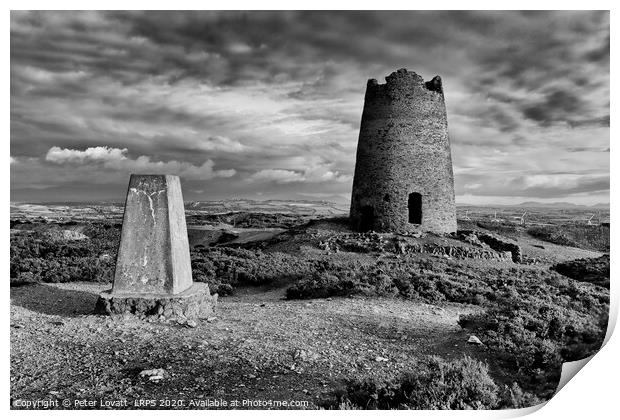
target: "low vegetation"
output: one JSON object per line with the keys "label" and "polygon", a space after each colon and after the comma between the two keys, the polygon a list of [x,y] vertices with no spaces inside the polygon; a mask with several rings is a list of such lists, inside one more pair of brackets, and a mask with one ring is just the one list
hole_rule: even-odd
{"label": "low vegetation", "polygon": [[560,225],[536,226],[528,229],[527,233],[535,238],[552,243],[564,246],[568,246],[608,253],[610,249],[610,242],[609,225],[564,224]]}
{"label": "low vegetation", "polygon": [[553,286],[546,284],[553,291],[546,296],[543,292],[530,296],[523,294],[518,296],[506,293],[501,296],[496,303],[481,313],[461,317],[460,324],[473,332],[491,349],[496,351],[508,371],[514,372],[521,383],[528,384],[528,388],[544,395],[552,391],[545,388],[549,382],[540,380],[550,374],[558,379],[562,362],[576,360],[590,356],[600,349],[606,331],[609,306],[608,295],[598,288],[585,284],[575,284],[577,283]]}
{"label": "low vegetation", "polygon": [[472,270],[462,263],[428,259],[407,263],[395,262],[379,265],[368,271],[357,272],[332,270],[314,273],[300,280],[287,290],[287,297],[291,299],[354,295],[393,296],[424,301],[435,304],[443,302],[467,303],[481,306],[484,310],[473,315],[463,316],[459,324],[475,333],[491,349],[497,352],[507,370],[516,373],[520,381],[529,390],[548,397],[553,390],[549,386],[554,380],[539,380],[550,373],[559,375],[562,361],[577,360],[590,356],[600,348],[606,330],[609,308],[609,292],[594,281],[580,282],[551,271],[534,268],[487,268],[484,272]]}
{"label": "low vegetation", "polygon": [[108,282],[112,280],[120,231],[117,226],[106,224],[90,224],[78,233],[87,236],[83,239],[68,239],[74,235],[67,235],[65,231],[76,232],[67,229],[63,229],[71,226],[56,225],[49,227],[42,225],[22,225],[20,229],[11,230],[10,281],[12,285],[18,285],[35,282],[58,283],[80,281]]}
{"label": "low vegetation", "polygon": [[598,258],[594,258],[580,259],[557,264],[552,267],[552,269],[563,275],[579,281],[592,283],[609,289],[610,285],[610,254],[606,254]]}
{"label": "low vegetation", "polygon": [[[600,348],[606,330],[609,308],[609,255],[557,264],[550,269],[538,266],[494,266],[487,262],[484,266],[473,266],[467,261],[451,260],[420,254],[364,254],[363,258],[326,258],[328,254],[304,255],[255,249],[200,246],[191,249],[193,277],[195,281],[208,283],[213,294],[229,295],[240,285],[290,284],[286,292],[287,299],[307,299],[357,295],[389,297],[426,302],[437,305],[447,302],[474,305],[480,309],[460,318],[460,325],[475,334],[493,354],[502,369],[522,387],[498,385],[492,380],[485,365],[468,358],[452,361],[436,358],[424,359],[416,371],[384,383],[368,380],[353,379],[325,405],[331,408],[493,408],[531,405],[550,396],[562,362],[590,356]],[[15,225],[11,232],[11,285],[38,282],[111,281],[120,234],[120,225],[96,223],[79,226],[36,223]],[[595,231],[597,225],[561,228],[529,228],[527,234],[556,243],[578,236],[577,228]],[[604,240],[588,236],[581,242],[569,242],[590,249],[609,248],[608,231]],[[81,234],[66,235],[67,230]]]}
{"label": "low vegetation", "polygon": [[305,261],[282,252],[266,253],[259,250],[248,250],[239,248],[213,247],[206,248],[200,247],[192,250],[192,268],[194,281],[208,283],[212,293],[218,293],[223,296],[233,293],[234,288],[241,284],[264,285],[277,280],[281,281],[289,279],[293,280],[304,274],[311,272],[315,267],[312,261]]}
{"label": "low vegetation", "polygon": [[493,409],[525,407],[535,405],[541,402],[536,396],[522,391],[516,383],[511,386],[498,386],[489,374],[487,365],[468,357],[450,361],[434,356],[421,361],[415,371],[407,373],[391,381],[383,382],[371,378],[350,380],[343,389],[337,390],[331,399],[322,404],[327,408],[352,409]]}

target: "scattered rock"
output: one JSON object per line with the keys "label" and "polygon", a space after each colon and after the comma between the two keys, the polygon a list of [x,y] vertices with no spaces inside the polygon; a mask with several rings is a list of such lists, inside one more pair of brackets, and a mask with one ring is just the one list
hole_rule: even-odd
{"label": "scattered rock", "polygon": [[479,338],[474,335],[471,335],[468,340],[467,343],[472,344],[479,345],[483,345]]}
{"label": "scattered rock", "polygon": [[502,252],[509,251],[513,262],[518,263],[522,263],[522,251],[519,245],[513,241],[503,238],[499,236],[486,233],[479,232],[475,232],[479,240],[481,241],[497,252]]}
{"label": "scattered rock", "polygon": [[106,253],[99,255],[98,259],[103,262],[110,262],[112,261],[112,257],[108,254]]}
{"label": "scattered rock", "polygon": [[149,381],[157,382],[165,378],[166,373],[164,369],[158,368],[160,369],[151,369],[143,370],[139,373],[140,377],[148,377]]}
{"label": "scattered rock", "polygon": [[296,349],[293,354],[293,360],[308,361],[312,360],[316,360],[318,357],[318,355],[312,351],[300,349]]}
{"label": "scattered rock", "polygon": [[465,232],[460,235],[460,239],[465,242],[481,248],[485,245],[480,241],[480,240],[477,235],[473,232]]}
{"label": "scattered rock", "polygon": [[84,240],[89,239],[89,237],[79,232],[71,230],[63,230],[61,234],[62,238],[66,240]]}

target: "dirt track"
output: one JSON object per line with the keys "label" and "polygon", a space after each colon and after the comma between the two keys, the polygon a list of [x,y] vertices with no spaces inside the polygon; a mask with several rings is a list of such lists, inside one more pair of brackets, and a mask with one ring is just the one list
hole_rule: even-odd
{"label": "dirt track", "polygon": [[[11,289],[11,395],[16,399],[128,399],[131,405],[135,399],[184,399],[186,409],[189,399],[223,399],[298,400],[309,401],[310,409],[322,395],[340,385],[343,379],[354,376],[390,376],[413,367],[416,356],[438,354],[445,358],[459,357],[466,354],[485,360],[485,348],[465,344],[468,336],[457,324],[459,314],[476,310],[474,306],[456,305],[436,306],[402,300],[375,298],[320,299],[307,301],[283,301],[284,288],[240,288],[235,296],[221,299],[215,319],[201,321],[196,328],[173,324],[160,324],[129,317],[115,319],[91,314],[98,292],[110,286],[88,283],[58,285],[34,285]],[[141,370],[163,367],[169,376],[159,383],[152,383],[138,375]]]}

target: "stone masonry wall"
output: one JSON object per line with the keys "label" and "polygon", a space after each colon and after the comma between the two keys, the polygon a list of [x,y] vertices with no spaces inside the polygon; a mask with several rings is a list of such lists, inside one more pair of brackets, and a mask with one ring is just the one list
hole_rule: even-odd
{"label": "stone masonry wall", "polygon": [[[353,229],[404,233],[419,230],[447,233],[456,231],[456,211],[454,197],[454,182],[446,111],[441,80],[438,76],[427,83],[416,73],[401,69],[386,77],[387,84],[378,84],[374,78],[368,81],[359,137],[350,213]],[[422,224],[409,223],[408,199],[410,193],[422,194]]]}

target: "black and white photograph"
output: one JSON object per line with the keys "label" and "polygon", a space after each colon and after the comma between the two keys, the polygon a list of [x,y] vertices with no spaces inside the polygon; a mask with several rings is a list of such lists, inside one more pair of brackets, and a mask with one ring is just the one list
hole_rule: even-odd
{"label": "black and white photograph", "polygon": [[543,406],[559,391],[564,364],[594,357],[606,339],[610,317],[610,10],[57,10],[10,10],[10,410],[509,410]]}

